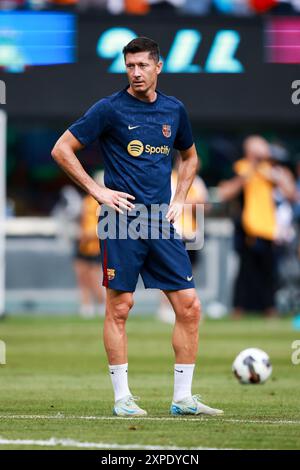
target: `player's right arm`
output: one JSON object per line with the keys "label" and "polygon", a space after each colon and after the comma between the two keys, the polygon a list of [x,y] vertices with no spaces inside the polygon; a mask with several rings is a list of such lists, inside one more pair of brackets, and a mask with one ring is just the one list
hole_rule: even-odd
{"label": "player's right arm", "polygon": [[118,212],[123,213],[122,209],[131,210],[134,206],[129,200],[135,200],[134,196],[123,192],[113,190],[99,186],[88,174],[84,169],[76,155],[76,152],[80,151],[84,146],[68,129],[58,140],[52,150],[51,155],[57,163],[72,180],[85,191],[97,200],[100,204],[104,204],[115,209]]}

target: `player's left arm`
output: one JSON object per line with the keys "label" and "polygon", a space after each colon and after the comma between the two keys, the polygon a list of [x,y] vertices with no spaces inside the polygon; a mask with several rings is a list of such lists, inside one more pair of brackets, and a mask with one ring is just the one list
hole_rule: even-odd
{"label": "player's left arm", "polygon": [[179,151],[181,159],[178,172],[177,188],[174,197],[171,202],[169,209],[166,216],[169,222],[174,222],[180,215],[183,209],[184,204],[189,190],[192,184],[199,166],[199,160],[196,149],[194,143],[189,149]]}

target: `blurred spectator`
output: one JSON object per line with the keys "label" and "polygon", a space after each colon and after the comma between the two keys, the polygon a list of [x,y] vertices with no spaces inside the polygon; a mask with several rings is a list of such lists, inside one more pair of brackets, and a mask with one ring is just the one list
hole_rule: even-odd
{"label": "blurred spectator", "polygon": [[0,10],[11,10],[19,8],[25,9],[44,9],[53,6],[53,7],[58,6],[73,6],[78,4],[82,0],[0,0]]}
{"label": "blurred spectator", "polygon": [[120,14],[124,12],[124,0],[107,0],[107,9],[109,13],[114,14]]}
{"label": "blurred spectator", "polygon": [[274,252],[274,244],[278,231],[276,216],[276,208],[273,191],[278,187],[287,198],[291,197],[292,192],[281,169],[273,166],[270,157],[270,147],[267,141],[259,136],[250,136],[244,142],[244,158],[234,163],[234,171],[236,175],[231,180],[221,183],[219,187],[219,200],[226,201],[241,195],[242,213],[236,222],[235,231],[235,248],[240,258],[240,265],[234,291],[234,317],[239,318],[245,311],[263,311],[265,315],[270,317],[278,315],[275,308],[276,264]]}
{"label": "blurred spectator", "polygon": [[154,5],[163,4],[167,6],[168,5],[170,5],[174,7],[182,7],[184,4],[186,0],[148,0],[150,4]]}
{"label": "blurred spectator", "polygon": [[229,15],[248,15],[252,13],[251,7],[249,3],[249,0],[213,0],[213,4],[217,12]]}
{"label": "blurred spectator", "polygon": [[289,155],[285,147],[280,143],[275,143],[270,146],[271,150],[271,159],[274,173],[281,182],[274,190],[274,198],[276,206],[276,216],[277,230],[275,240],[276,268],[276,274],[278,281],[276,292],[276,302],[279,308],[282,312],[289,313],[299,308],[299,264],[295,255],[297,251],[297,233],[295,227],[294,220],[293,205],[297,198],[297,193],[294,175],[288,167],[289,161]]}
{"label": "blurred spectator", "polygon": [[[91,195],[86,195],[83,200],[81,208],[79,237],[76,242],[74,265],[80,296],[80,315],[84,318],[91,318],[97,314],[104,317],[105,305],[105,294],[104,289],[101,285],[101,268],[100,245],[97,233],[97,227],[100,205]],[[104,171],[98,171],[94,177],[100,186],[104,186]]]}
{"label": "blurred spectator", "polygon": [[294,206],[294,216],[297,224],[300,228],[300,155],[298,155],[298,159],[296,163],[296,198]]}
{"label": "blurred spectator", "polygon": [[209,13],[210,12],[211,4],[211,0],[186,0],[183,4],[181,8],[180,6],[179,12],[184,13],[182,14],[201,15],[205,15]]}
{"label": "blurred spectator", "polygon": [[125,6],[125,13],[130,14],[142,15],[145,14],[149,13],[150,9],[150,5],[148,0],[124,0]]}
{"label": "blurred spectator", "polygon": [[[189,190],[185,203],[192,206],[191,211],[187,210],[183,212],[179,218],[174,223],[175,230],[181,237],[184,242],[191,242],[196,238],[196,234],[202,228],[197,225],[197,217],[196,219],[197,204],[205,204],[208,208],[208,192],[204,182],[200,176],[196,175],[196,176]],[[162,293],[160,303],[157,314],[159,319],[163,322],[173,324],[175,321],[174,311],[170,305],[168,300]],[[171,176],[171,189],[172,191],[171,200],[174,196],[176,191],[178,175],[178,166],[179,160],[177,160]],[[198,250],[188,250],[188,253],[193,269],[198,261]],[[200,164],[198,168],[199,171]]]}
{"label": "blurred spectator", "polygon": [[7,198],[6,203],[6,207],[5,212],[6,218],[10,218],[15,216],[15,202],[11,198]]}
{"label": "blurred spectator", "polygon": [[250,5],[255,12],[258,13],[264,13],[270,10],[279,4],[278,0],[249,0]]}
{"label": "blurred spectator", "polygon": [[79,217],[81,212],[82,200],[81,196],[78,191],[74,186],[68,185],[62,188],[60,193],[59,200],[54,207],[51,213],[53,217],[60,219],[62,225],[67,223],[76,221]]}
{"label": "blurred spectator", "polygon": [[178,14],[204,15],[214,13],[239,16],[268,13],[272,12],[281,14],[290,13],[292,14],[300,11],[300,0],[0,0],[0,10],[27,9],[37,10],[41,9],[63,7],[76,7],[81,11],[91,8],[99,10],[106,10],[110,13],[116,15],[124,13],[136,15],[143,15],[151,12],[177,10]]}
{"label": "blurred spectator", "polygon": [[291,0],[290,2],[295,12],[300,12],[300,0]]}
{"label": "blurred spectator", "polygon": [[300,155],[297,155],[298,159],[296,163],[296,169],[295,167],[296,175],[296,195],[294,207],[293,206],[294,219],[296,223],[297,239],[297,244],[298,246],[297,251],[299,261],[300,259]]}
{"label": "blurred spectator", "polygon": [[50,3],[54,6],[73,6],[77,4],[81,0],[50,0]]}
{"label": "blurred spectator", "polygon": [[132,15],[142,15],[146,14],[150,12],[150,5],[149,0],[107,0],[107,7],[108,11],[112,14],[119,14],[124,13]]}
{"label": "blurred spectator", "polygon": [[34,10],[38,10],[47,8],[49,5],[49,0],[28,0],[25,2],[27,8],[30,8]]}
{"label": "blurred spectator", "polygon": [[270,145],[270,150],[271,162],[273,166],[272,173],[274,181],[280,181],[274,190],[274,194],[273,194],[276,207],[276,213],[277,231],[275,236],[275,240],[278,245],[283,245],[291,243],[295,235],[295,232],[293,226],[293,204],[296,200],[296,188],[294,176],[287,166],[286,166],[289,161],[289,156],[287,150],[280,144],[278,143]]}
{"label": "blurred spectator", "polygon": [[5,10],[12,10],[20,7],[24,7],[26,3],[26,0],[0,0],[0,9]]}
{"label": "blurred spectator", "polygon": [[[78,9],[82,11],[87,10],[91,8],[101,10],[103,10],[107,8],[108,2],[107,0],[78,0],[78,4],[77,2]],[[123,1],[124,0],[121,0],[121,4]]]}
{"label": "blurred spectator", "polygon": [[87,194],[83,200],[80,221],[80,228],[79,237],[76,244],[76,249],[74,263],[75,272],[80,295],[80,315],[84,318],[91,318],[98,314],[104,317],[104,289],[101,285],[100,281],[101,275],[101,263],[99,241],[97,234],[97,212],[99,208],[98,202],[91,196]]}
{"label": "blurred spectator", "polygon": [[[82,198],[78,191],[74,186],[69,185],[62,188],[59,200],[52,211],[51,215],[57,219],[60,223],[62,234],[73,240],[73,236],[74,224],[79,228],[75,243],[74,256],[74,269],[78,286],[80,299],[80,308],[79,313],[84,318],[91,318],[97,314],[104,315],[104,290],[101,286],[101,266],[99,242],[97,234],[97,226],[99,205],[98,202],[88,195]],[[99,184],[104,185],[103,176],[103,172],[96,172],[95,179]],[[71,224],[73,224],[73,230],[71,230]]]}

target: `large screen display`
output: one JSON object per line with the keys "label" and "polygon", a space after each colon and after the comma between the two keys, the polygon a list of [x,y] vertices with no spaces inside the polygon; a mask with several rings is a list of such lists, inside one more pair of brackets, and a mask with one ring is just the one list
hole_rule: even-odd
{"label": "large screen display", "polygon": [[75,58],[76,40],[76,24],[74,15],[69,14],[41,13],[22,12],[8,13],[2,12],[0,15],[0,65],[6,72],[21,73],[25,71],[28,66],[35,66],[70,63],[74,62]]}
{"label": "large screen display", "polygon": [[19,73],[13,74],[3,68],[0,77],[6,84],[6,109],[12,117],[64,118],[72,120],[80,115],[97,100],[126,86],[127,82],[122,53],[123,46],[135,36],[149,36],[160,44],[164,68],[159,80],[159,89],[169,95],[175,95],[185,103],[191,117],[200,122],[211,123],[240,122],[297,123],[299,119],[299,109],[292,101],[292,84],[298,77],[299,65],[276,63],[281,60],[270,60],[268,32],[268,20],[261,18],[193,18],[176,16],[148,18],[87,16],[82,14],[75,20],[77,43],[66,63],[58,63],[51,59],[55,44],[43,53],[46,65],[27,67]]}

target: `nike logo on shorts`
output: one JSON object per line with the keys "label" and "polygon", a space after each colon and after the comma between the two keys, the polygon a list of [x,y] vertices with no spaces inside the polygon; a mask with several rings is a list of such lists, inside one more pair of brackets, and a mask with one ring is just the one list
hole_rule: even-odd
{"label": "nike logo on shorts", "polygon": [[128,125],[128,130],[132,130],[136,128],[140,127],[140,125],[134,126],[132,126]]}
{"label": "nike logo on shorts", "polygon": [[191,277],[187,276],[187,281],[191,281],[193,278],[193,276],[189,276]]}

